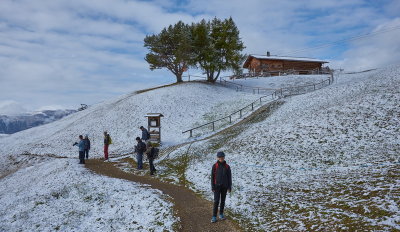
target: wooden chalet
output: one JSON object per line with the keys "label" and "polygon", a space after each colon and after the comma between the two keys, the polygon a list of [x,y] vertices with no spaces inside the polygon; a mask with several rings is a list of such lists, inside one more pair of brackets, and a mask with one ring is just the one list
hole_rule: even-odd
{"label": "wooden chalet", "polygon": [[248,69],[248,73],[252,76],[256,76],[260,75],[267,76],[272,76],[286,74],[317,74],[321,73],[326,72],[326,68],[323,68],[323,66],[327,61],[310,58],[293,57],[275,56],[271,56],[269,52],[267,52],[267,55],[249,55],[244,63],[243,68]]}

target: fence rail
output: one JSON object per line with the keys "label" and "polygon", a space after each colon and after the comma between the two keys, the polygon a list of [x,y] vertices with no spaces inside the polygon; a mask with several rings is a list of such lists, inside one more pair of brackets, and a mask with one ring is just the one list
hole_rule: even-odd
{"label": "fence rail", "polygon": [[309,70],[305,70],[297,69],[299,70],[294,69],[280,70],[272,71],[274,70],[265,71],[253,72],[245,73],[238,75],[233,75],[228,78],[232,79],[252,78],[257,77],[255,78],[262,77],[278,76],[285,75],[297,75],[301,74],[316,75],[330,74],[332,70],[325,68],[320,68],[322,69],[316,68],[318,69]]}
{"label": "fence rail", "polygon": [[[278,100],[282,98],[302,94],[320,89],[333,83],[334,79],[333,73],[330,73],[329,78],[320,82],[306,85],[298,86],[288,87],[277,89],[272,89],[246,86],[228,81],[224,80],[220,80],[220,84],[228,86],[233,84],[237,87],[237,91],[242,91],[247,88],[252,88],[254,93],[256,88],[259,94],[261,90],[267,90],[269,91],[274,90],[271,94],[265,95],[261,97],[240,109],[226,116],[207,123],[201,125],[182,132],[183,133],[189,133],[189,137],[193,137],[193,131],[209,126],[212,128],[212,131],[215,131],[216,123],[229,119],[229,124],[233,123],[234,116],[237,115],[239,120],[242,118],[244,113],[246,113],[246,109],[249,109],[249,111],[254,111],[255,107],[264,105]],[[263,104],[263,101],[267,98],[271,99]]]}

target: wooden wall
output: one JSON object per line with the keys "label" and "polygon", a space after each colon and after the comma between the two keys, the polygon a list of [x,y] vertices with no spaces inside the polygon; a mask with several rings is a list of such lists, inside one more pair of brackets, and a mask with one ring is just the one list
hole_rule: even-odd
{"label": "wooden wall", "polygon": [[[269,71],[276,72],[288,70],[293,70],[300,71],[301,74],[306,74],[308,70],[309,72],[318,68],[319,69],[322,67],[322,63],[313,62],[297,61],[272,60],[264,60],[253,58],[250,62],[249,67],[249,71],[255,73],[253,72],[258,73],[264,71]],[[268,67],[267,69],[265,68]]]}

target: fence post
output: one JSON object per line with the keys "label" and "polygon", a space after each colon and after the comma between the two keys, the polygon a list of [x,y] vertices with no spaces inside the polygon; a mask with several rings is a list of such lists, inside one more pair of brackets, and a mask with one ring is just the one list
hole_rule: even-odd
{"label": "fence post", "polygon": [[259,89],[260,90],[258,87],[258,94],[260,93]]}
{"label": "fence post", "polygon": [[252,105],[252,112],[254,109],[253,103],[252,102],[251,107]]}
{"label": "fence post", "polygon": [[214,132],[215,130],[215,126],[213,121],[212,126]]}
{"label": "fence post", "polygon": [[316,89],[315,84],[313,84],[313,87],[315,91]]}
{"label": "fence post", "polygon": [[192,137],[192,130],[190,130],[190,137]]}
{"label": "fence post", "polygon": [[253,94],[255,94],[255,89],[253,89]]}
{"label": "fence post", "polygon": [[190,75],[188,75],[189,79],[188,81],[190,82]]}
{"label": "fence post", "polygon": [[240,111],[240,118],[242,118],[242,109],[240,109],[239,113]]}
{"label": "fence post", "polygon": [[232,123],[231,115],[229,115],[229,123]]}
{"label": "fence post", "polygon": [[260,96],[260,105],[262,105],[262,98]]}

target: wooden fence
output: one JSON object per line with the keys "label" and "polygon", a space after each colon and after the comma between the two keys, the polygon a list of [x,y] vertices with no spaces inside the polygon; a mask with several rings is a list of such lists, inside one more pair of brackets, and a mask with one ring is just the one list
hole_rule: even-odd
{"label": "wooden fence", "polygon": [[[182,132],[183,133],[189,133],[189,137],[193,137],[193,131],[198,130],[205,127],[211,127],[211,131],[215,131],[216,123],[227,121],[231,124],[235,118],[241,119],[245,113],[253,111],[258,106],[260,107],[266,104],[271,103],[285,97],[302,94],[320,89],[333,83],[334,79],[333,73],[331,73],[328,79],[324,80],[320,82],[306,85],[282,88],[276,89],[270,94],[262,96],[256,100],[247,105],[240,109],[226,116],[207,123],[201,125]],[[223,80],[219,83],[228,87],[236,86],[236,91],[243,91],[246,89],[252,89],[253,93],[259,93],[266,90],[271,91],[272,89],[263,88],[246,86]]]}

